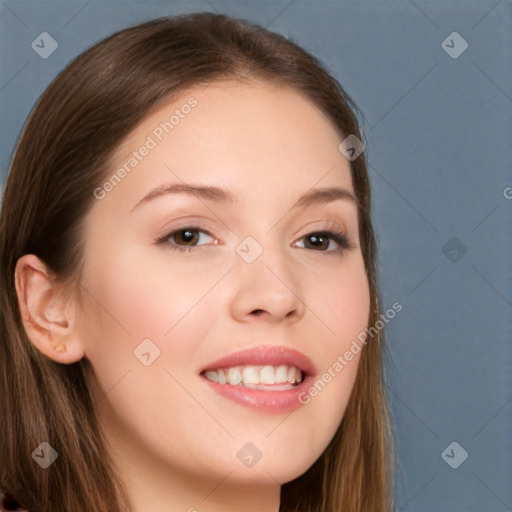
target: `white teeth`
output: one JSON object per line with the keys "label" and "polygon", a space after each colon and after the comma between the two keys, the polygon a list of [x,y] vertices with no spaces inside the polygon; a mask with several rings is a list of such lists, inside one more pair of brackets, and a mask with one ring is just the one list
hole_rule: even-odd
{"label": "white teeth", "polygon": [[271,366],[266,366],[260,371],[259,382],[261,384],[275,384],[275,377],[274,368]]}
{"label": "white teeth", "polygon": [[276,369],[275,374],[275,382],[278,383],[286,383],[287,381],[287,377],[288,367],[285,365],[281,365]]}
{"label": "white teeth", "polygon": [[217,372],[213,371],[207,371],[205,375],[206,375],[206,377],[214,382],[218,382],[218,376]]}
{"label": "white teeth", "polygon": [[236,385],[240,383],[242,379],[240,371],[238,368],[230,368],[228,372],[228,379],[229,384]]}
{"label": "white teeth", "polygon": [[270,386],[265,384],[245,384],[241,386],[243,387],[267,391],[269,390],[274,391],[283,391],[291,389],[292,389],[296,386],[286,383],[288,384],[274,385]]}
{"label": "white teeth", "polygon": [[251,366],[248,366],[243,369],[242,375],[242,379],[244,384],[259,384],[260,382],[260,377],[256,368]]}
{"label": "white teeth", "polygon": [[205,377],[214,382],[222,384],[239,385],[250,388],[257,389],[268,389],[268,386],[273,386],[272,389],[277,390],[291,389],[296,384],[302,381],[302,371],[294,366],[280,365],[276,367],[269,365],[264,366],[251,366],[233,367],[221,369],[215,371],[211,370],[205,372]]}

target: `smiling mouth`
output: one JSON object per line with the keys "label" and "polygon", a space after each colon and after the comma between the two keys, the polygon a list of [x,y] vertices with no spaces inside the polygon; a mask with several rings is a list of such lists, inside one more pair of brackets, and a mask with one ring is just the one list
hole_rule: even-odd
{"label": "smiling mouth", "polygon": [[253,389],[273,391],[283,391],[292,389],[297,386],[304,380],[305,376],[300,368],[290,365],[281,364],[276,366],[270,365],[252,365],[234,366],[216,369],[206,370],[200,373],[207,379],[218,384],[244,387],[249,389]]}

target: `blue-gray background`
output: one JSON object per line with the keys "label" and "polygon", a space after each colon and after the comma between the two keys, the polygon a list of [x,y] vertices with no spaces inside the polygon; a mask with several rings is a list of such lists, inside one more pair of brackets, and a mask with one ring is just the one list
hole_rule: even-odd
{"label": "blue-gray background", "polygon": [[[510,1],[379,1],[335,2],[294,0],[282,2],[60,1],[5,1],[0,2],[1,40],[0,105],[1,110],[0,161],[3,182],[20,129],[37,98],[65,64],[96,41],[123,27],[159,16],[195,11],[217,11],[244,18],[290,37],[321,59],[363,111],[375,205],[374,216],[380,247],[379,262],[385,310],[398,300],[404,308],[387,326],[389,354],[387,376],[399,456],[397,479],[397,509],[407,511],[503,511],[512,509],[511,432],[512,236],[512,182],[512,5]],[[30,46],[40,33],[47,32],[59,43],[56,51],[44,60]],[[455,31],[468,43],[468,48],[455,59],[441,45]],[[469,455],[457,469],[450,467],[463,453],[459,447],[441,454],[455,440]],[[450,37],[444,45],[453,52],[462,48],[462,39]]]}

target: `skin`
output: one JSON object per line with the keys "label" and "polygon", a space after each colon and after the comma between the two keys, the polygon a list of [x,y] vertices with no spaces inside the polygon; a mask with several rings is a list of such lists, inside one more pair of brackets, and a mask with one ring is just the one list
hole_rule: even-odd
{"label": "skin", "polygon": [[[156,127],[192,96],[199,102],[118,185],[95,204],[85,219],[86,244],[78,294],[58,285],[36,256],[26,255],[18,261],[16,283],[27,334],[38,349],[63,365],[86,358],[92,367],[89,384],[108,443],[108,452],[126,485],[135,511],[151,510],[227,512],[278,511],[281,485],[298,477],[312,465],[331,440],[343,417],[357,374],[361,352],[307,404],[290,414],[260,412],[235,403],[213,392],[198,374],[208,363],[237,350],[260,345],[284,345],[298,349],[310,357],[321,374],[349,349],[352,341],[367,325],[370,301],[369,288],[360,247],[356,203],[346,199],[302,208],[290,209],[298,197],[312,188],[338,186],[354,193],[348,161],[338,149],[342,137],[315,106],[288,87],[257,81],[246,83],[226,81],[191,90],[147,116],[117,150],[111,168],[113,173],[141,146]],[[214,185],[228,189],[239,199],[235,206],[181,194],[164,195],[133,208],[153,187],[183,181]],[[354,248],[343,249],[331,238],[325,251],[314,247],[306,235],[329,228],[325,215],[332,214]],[[187,246],[187,240],[177,237],[157,246],[155,239],[183,228],[198,226],[209,234],[197,232],[189,252],[172,251],[170,244]],[[235,250],[246,236],[252,236],[264,251],[253,263],[246,263]],[[160,356],[149,366],[142,365],[133,352],[147,338],[160,348]],[[262,458],[250,469],[242,464],[236,454],[249,441],[261,451]]]}

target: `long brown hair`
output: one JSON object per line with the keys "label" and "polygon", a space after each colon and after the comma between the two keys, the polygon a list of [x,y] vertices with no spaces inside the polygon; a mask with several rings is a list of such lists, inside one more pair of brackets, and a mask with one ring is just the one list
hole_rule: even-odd
{"label": "long brown hair", "polygon": [[[58,512],[120,512],[130,510],[126,492],[108,457],[85,379],[85,359],[70,365],[58,364],[39,352],[28,340],[21,321],[14,280],[16,261],[25,254],[36,254],[58,278],[64,281],[79,274],[84,237],[81,223],[95,201],[93,191],[104,182],[114,150],[146,115],[188,88],[221,79],[246,79],[252,77],[281,83],[293,87],[321,110],[343,137],[353,134],[363,140],[357,117],[358,107],[316,58],[286,38],[240,19],[212,13],[194,13],[150,21],[119,31],[82,53],[57,76],[33,109],[20,138],[5,187],[0,220],[0,275],[1,297],[0,354],[0,490],[11,494],[31,512],[53,511]],[[327,448],[310,469],[293,481],[282,485],[280,512],[388,512],[393,506],[394,442],[390,425],[383,370],[384,338],[380,329],[363,348],[356,382],[342,422]],[[359,220],[361,247],[370,286],[371,306],[368,327],[379,321],[380,303],[376,269],[376,243],[371,220],[370,190],[365,153],[350,162],[354,189],[360,203]],[[59,453],[59,461],[43,471],[31,458],[32,451],[45,440]]]}

